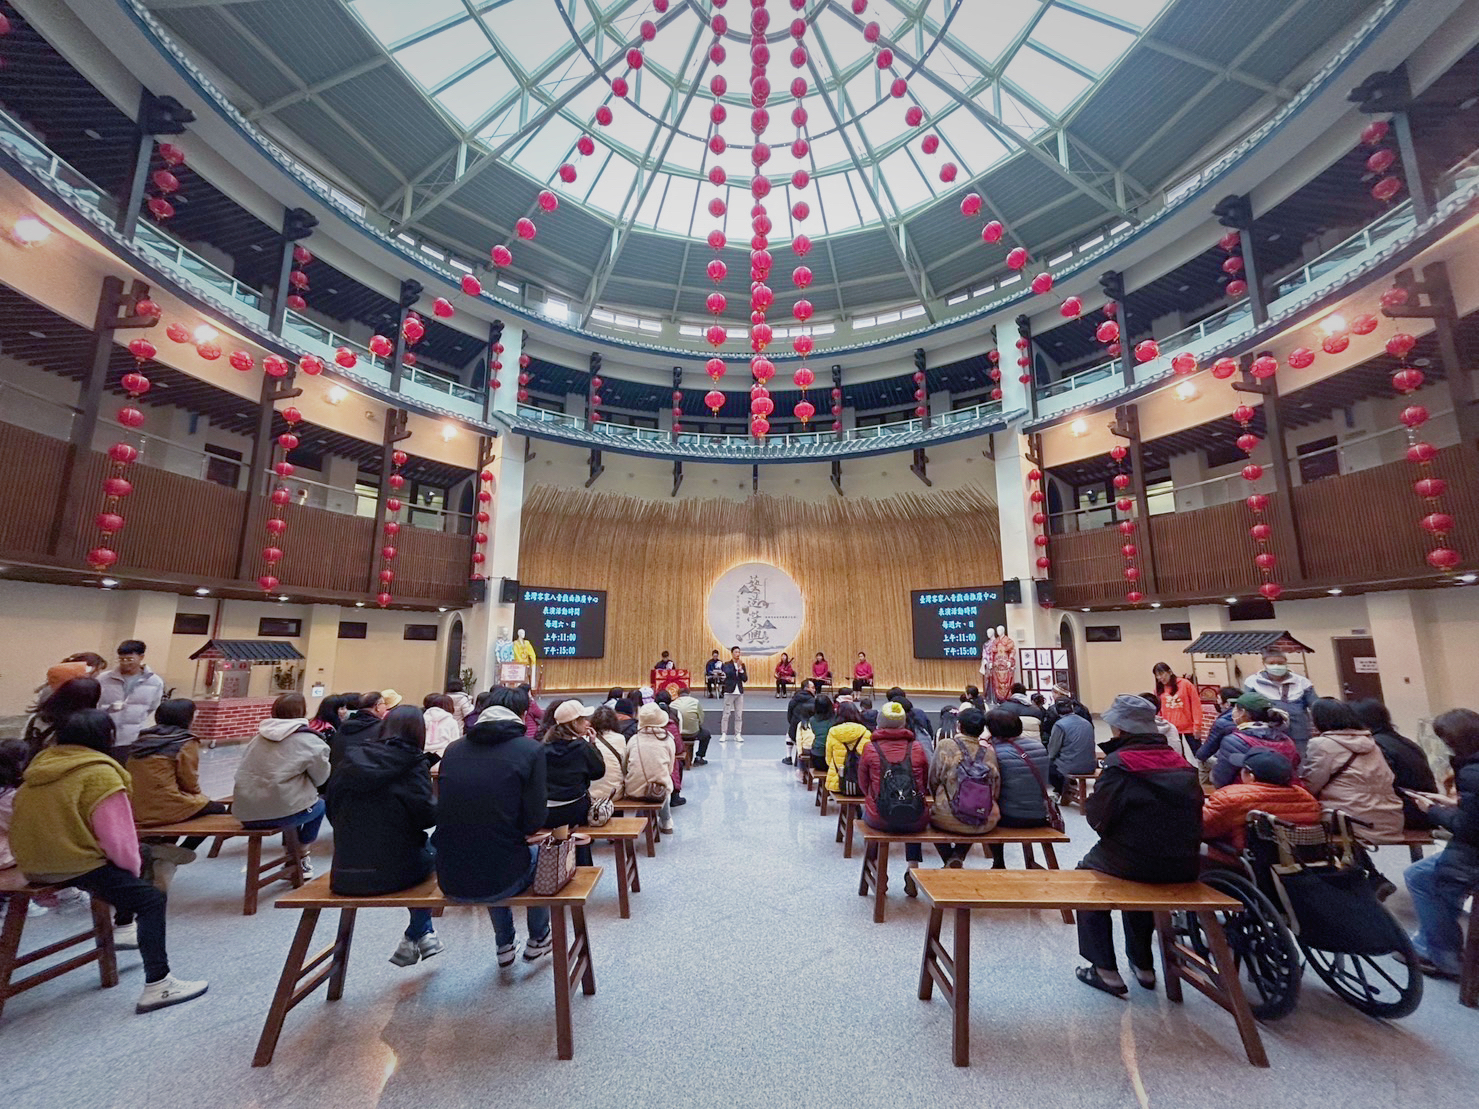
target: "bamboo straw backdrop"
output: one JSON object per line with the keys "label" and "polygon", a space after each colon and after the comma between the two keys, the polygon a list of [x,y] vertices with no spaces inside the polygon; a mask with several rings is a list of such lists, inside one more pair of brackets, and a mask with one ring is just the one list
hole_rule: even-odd
{"label": "bamboo straw backdrop", "polygon": [[[529,491],[523,511],[519,579],[526,586],[603,589],[608,593],[605,658],[541,660],[543,689],[589,690],[643,684],[664,648],[701,683],[702,666],[715,646],[728,653],[708,629],[707,606],[711,585],[734,564],[766,561],[788,573],[799,585],[806,603],[806,618],[791,652],[799,676],[808,674],[815,651],[824,651],[838,680],[848,673],[857,651],[867,651],[881,689],[897,683],[909,690],[956,690],[977,679],[976,662],[913,658],[910,590],[993,584],[1002,580],[997,507],[980,487],[895,496],[883,501],[855,498],[810,503],[758,494],[742,502],[715,499],[657,501],[542,485]],[[755,691],[769,687],[778,653],[748,659]]]}

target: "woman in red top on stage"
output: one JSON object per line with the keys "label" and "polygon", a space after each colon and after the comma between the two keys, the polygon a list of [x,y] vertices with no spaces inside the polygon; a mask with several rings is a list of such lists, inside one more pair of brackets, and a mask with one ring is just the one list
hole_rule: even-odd
{"label": "woman in red top on stage", "polygon": [[795,681],[795,671],[788,654],[783,652],[780,660],[775,668],[776,688],[776,697],[781,698],[787,697],[787,687]]}
{"label": "woman in red top on stage", "polygon": [[860,651],[852,672],[852,688],[855,693],[859,692],[866,686],[872,687],[874,678],[874,671],[864,652]]}
{"label": "woman in red top on stage", "polygon": [[814,679],[818,684],[819,692],[832,682],[832,675],[829,663],[821,651],[816,654],[812,669]]}

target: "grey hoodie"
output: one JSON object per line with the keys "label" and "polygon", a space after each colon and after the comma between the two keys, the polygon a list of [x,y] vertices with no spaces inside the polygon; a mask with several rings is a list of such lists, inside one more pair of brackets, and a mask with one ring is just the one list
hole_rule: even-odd
{"label": "grey hoodie", "polygon": [[250,741],[235,776],[233,814],[243,822],[273,820],[303,812],[318,800],[318,788],[327,781],[330,769],[328,745],[308,727],[308,720],[268,718],[259,725],[258,735]]}

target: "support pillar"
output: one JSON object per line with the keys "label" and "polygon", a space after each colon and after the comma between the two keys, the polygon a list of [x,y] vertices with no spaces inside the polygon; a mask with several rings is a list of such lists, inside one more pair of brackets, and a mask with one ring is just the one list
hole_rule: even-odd
{"label": "support pillar", "polygon": [[1421,281],[1417,280],[1411,270],[1400,271],[1395,282],[1409,291],[1408,302],[1404,305],[1382,308],[1383,315],[1393,319],[1427,318],[1433,321],[1439,356],[1446,374],[1461,443],[1472,449],[1479,447],[1479,404],[1476,400],[1469,352],[1458,327],[1459,319],[1446,262],[1432,262],[1423,268]]}
{"label": "support pillar", "polygon": [[380,592],[378,573],[381,547],[387,544],[383,528],[386,521],[386,504],[391,492],[388,479],[394,467],[392,455],[399,443],[409,438],[411,434],[407,429],[409,412],[404,409],[388,408],[386,412],[382,446],[379,487],[367,566],[366,589],[372,596]]}
{"label": "support pillar", "polygon": [[[1400,732],[1416,736],[1418,720],[1429,719],[1434,713],[1426,675],[1434,668],[1424,665],[1423,652],[1432,639],[1432,625],[1416,608],[1418,597],[1413,590],[1370,592],[1365,597],[1369,631],[1376,651],[1383,698]],[[1330,690],[1326,695],[1338,697],[1340,691]]]}
{"label": "support pillar", "polygon": [[305,683],[303,691],[308,702],[308,711],[311,716],[315,712],[320,699],[310,695],[314,686],[320,684],[325,688],[325,696],[335,690],[335,670],[338,646],[338,629],[343,612],[337,605],[313,604],[307,606],[307,617],[303,634],[304,672]]}
{"label": "support pillar", "polygon": [[[493,347],[502,341],[506,328],[505,321],[496,318],[489,326],[488,347],[481,385],[483,392],[483,423],[489,422],[495,406],[496,394],[499,390],[495,390],[492,385],[493,375],[492,364],[496,357]],[[514,356],[517,365],[518,356]]]}
{"label": "support pillar", "polygon": [[1236,392],[1262,396],[1267,440],[1271,452],[1276,492],[1275,515],[1291,539],[1294,564],[1288,568],[1293,573],[1283,573],[1281,581],[1299,583],[1307,578],[1302,539],[1294,506],[1288,455],[1282,422],[1280,397],[1276,376],[1260,382],[1252,377],[1251,366],[1256,356],[1248,353],[1242,360],[1242,378],[1231,385]]}
{"label": "support pillar", "polygon": [[391,357],[390,376],[390,390],[394,393],[399,393],[405,367],[404,359],[408,345],[405,333],[405,324],[412,308],[420,297],[424,288],[422,283],[408,279],[401,282],[398,301],[399,311],[395,329],[394,345]]}
{"label": "support pillar", "polygon": [[273,292],[269,321],[269,328],[274,335],[281,335],[284,330],[288,296],[293,292],[289,283],[293,265],[293,254],[297,243],[310,236],[319,222],[317,218],[303,208],[292,208],[285,211],[280,237],[281,241],[277,282]]}
{"label": "support pillar", "polygon": [[133,240],[140,217],[149,178],[154,142],[157,136],[171,136],[183,134],[188,124],[195,121],[195,114],[171,96],[157,97],[147,89],[142,89],[135,127],[137,139],[128,192],[122,203],[115,225],[116,232],[128,242]]}
{"label": "support pillar", "polygon": [[263,374],[259,397],[257,425],[254,432],[245,497],[238,526],[236,569],[235,576],[240,579],[251,579],[250,567],[254,554],[250,531],[252,517],[263,491],[274,444],[273,427],[277,403],[301,396],[303,391],[292,386],[297,370],[291,368],[286,376],[279,379]]}
{"label": "support pillar", "polygon": [[[464,665],[473,669],[479,689],[489,689],[497,684],[496,647],[499,638],[512,640],[514,604],[500,601],[500,587],[503,579],[519,580],[520,543],[523,506],[526,438],[520,435],[503,435],[492,441],[492,457],[485,459],[483,467],[493,474],[493,500],[487,508],[491,518],[487,526],[489,541],[485,549],[487,560],[484,564],[488,590],[485,603],[474,605],[464,615]],[[539,675],[541,685],[546,684],[542,659]]]}
{"label": "support pillar", "polygon": [[[1028,456],[1030,445],[1028,438],[1009,428],[993,436],[996,458],[994,468],[1001,548],[1002,580],[1020,579],[1022,586],[1022,602],[1007,606],[1007,630],[1020,646],[1052,647],[1058,644],[1056,612],[1039,601],[1035,579],[1037,551],[1031,517],[1035,509],[1029,499],[1032,485],[1027,476],[1035,464]],[[978,676],[967,679],[979,685]]]}
{"label": "support pillar", "polygon": [[1149,595],[1159,593],[1155,548],[1148,507],[1143,454],[1143,444],[1138,418],[1138,406],[1132,403],[1116,407],[1115,421],[1110,427],[1112,434],[1127,441],[1131,471],[1131,489],[1135,501],[1138,525],[1135,534],[1135,539],[1143,564],[1141,581],[1142,591]]}
{"label": "support pillar", "polygon": [[[1348,99],[1356,104],[1361,114],[1391,114],[1390,122],[1398,145],[1401,171],[1411,198],[1416,223],[1421,224],[1430,218],[1435,208],[1434,182],[1442,168],[1426,158],[1427,151],[1417,146],[1413,135],[1411,114],[1415,105],[1405,61],[1392,70],[1374,73],[1348,94]],[[1451,111],[1455,105],[1435,105],[1437,111]]]}
{"label": "support pillar", "polygon": [[1121,372],[1123,384],[1131,387],[1134,383],[1134,364],[1131,351],[1132,346],[1125,301],[1126,293],[1123,274],[1116,271],[1109,271],[1099,277],[1100,285],[1104,293],[1116,306],[1115,318],[1119,328],[1119,333]]}
{"label": "support pillar", "polygon": [[1250,196],[1229,195],[1221,200],[1213,209],[1220,225],[1238,231],[1241,254],[1244,265],[1243,276],[1248,288],[1247,295],[1254,325],[1262,326],[1268,322],[1266,291],[1263,286],[1254,233],[1254,221]]}
{"label": "support pillar", "polygon": [[[931,419],[929,410],[926,372],[927,368],[926,353],[923,348],[916,348],[913,354],[913,362],[915,369],[915,388],[916,412],[922,410],[924,414],[920,417],[922,430],[928,431],[931,425]],[[928,458],[924,447],[914,448],[910,471],[928,487],[933,485],[927,474]]]}

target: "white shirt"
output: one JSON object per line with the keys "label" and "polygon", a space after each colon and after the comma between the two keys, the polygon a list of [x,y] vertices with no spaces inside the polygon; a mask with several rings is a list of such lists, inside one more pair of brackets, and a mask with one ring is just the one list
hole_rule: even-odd
{"label": "white shirt", "polygon": [[456,718],[445,710],[437,707],[424,710],[424,719],[426,726],[426,735],[425,752],[432,754],[441,755],[449,745],[460,737],[461,729]]}

